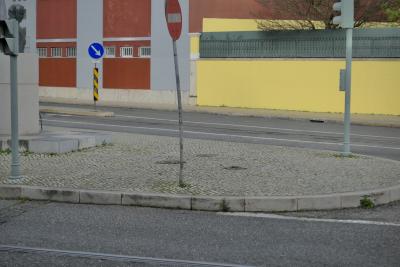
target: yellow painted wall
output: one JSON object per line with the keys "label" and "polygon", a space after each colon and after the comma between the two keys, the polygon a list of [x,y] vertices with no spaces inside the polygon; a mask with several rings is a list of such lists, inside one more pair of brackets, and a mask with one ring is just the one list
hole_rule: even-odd
{"label": "yellow painted wall", "polygon": [[252,19],[228,19],[208,18],[204,18],[203,21],[203,32],[215,32],[238,31],[256,31],[258,30],[256,20]]}
{"label": "yellow painted wall", "polygon": [[192,34],[190,37],[190,50],[192,55],[198,55],[200,51],[200,35],[198,34]]}
{"label": "yellow painted wall", "polygon": [[[258,31],[257,21],[254,19],[232,19],[210,18],[203,18],[203,32],[218,32],[241,31]],[[370,22],[363,25],[363,28],[380,28],[399,27],[400,25],[397,23]],[[324,24],[322,22],[314,21],[314,24],[317,25],[317,28],[322,29],[324,28]],[[295,24],[293,20],[280,20],[285,25]],[[274,22],[271,20],[263,20],[263,23]],[[275,24],[271,23],[271,28],[273,28]]]}
{"label": "yellow painted wall", "polygon": [[[211,106],[222,106],[252,108],[261,108],[321,112],[343,112],[344,106],[344,92],[339,92],[339,70],[344,67],[344,60],[275,60],[271,59],[261,60],[228,60],[197,60],[197,85],[198,105]],[[354,61],[353,72],[352,113],[400,115],[400,60],[387,61],[383,60],[370,60],[366,61]]]}

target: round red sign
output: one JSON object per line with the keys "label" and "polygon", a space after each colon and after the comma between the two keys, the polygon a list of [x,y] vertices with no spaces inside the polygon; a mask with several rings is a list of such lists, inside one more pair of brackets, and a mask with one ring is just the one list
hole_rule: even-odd
{"label": "round red sign", "polygon": [[179,39],[181,35],[182,29],[182,13],[180,5],[179,0],[166,0],[165,5],[165,14],[169,32],[171,36],[171,38],[175,41]]}

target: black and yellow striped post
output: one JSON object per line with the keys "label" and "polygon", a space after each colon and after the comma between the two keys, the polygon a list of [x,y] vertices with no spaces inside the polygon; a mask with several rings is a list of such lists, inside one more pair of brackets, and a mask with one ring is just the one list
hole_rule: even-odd
{"label": "black and yellow striped post", "polygon": [[96,108],[96,102],[99,101],[99,70],[95,65],[95,68],[93,70],[93,94],[94,104]]}

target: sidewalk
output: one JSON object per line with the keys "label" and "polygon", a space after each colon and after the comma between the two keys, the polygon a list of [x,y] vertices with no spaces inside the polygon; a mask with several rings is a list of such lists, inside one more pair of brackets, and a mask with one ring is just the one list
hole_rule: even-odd
{"label": "sidewalk", "polygon": [[[36,199],[64,200],[81,203],[114,204],[129,204],[161,207],[209,210],[253,211],[279,211],[340,208],[359,206],[361,197],[368,194],[377,205],[400,199],[400,162],[364,156],[356,156],[352,158],[342,158],[333,152],[262,145],[199,140],[185,140],[185,161],[184,180],[188,187],[182,188],[177,186],[179,150],[177,138],[126,134],[114,134],[113,139],[114,144],[61,155],[27,154],[22,156],[22,170],[26,177],[19,185],[52,188],[52,190],[34,187],[11,189],[0,188],[0,195],[7,196],[8,192],[16,192],[17,196]],[[11,183],[6,179],[9,173],[10,155],[0,152],[0,184],[6,185]],[[85,190],[101,190],[96,192]]]}
{"label": "sidewalk", "polygon": [[[182,108],[188,112],[197,112],[226,115],[239,116],[251,116],[269,118],[277,118],[293,120],[318,120],[322,121],[343,123],[343,114],[339,113],[321,113],[311,112],[291,111],[281,110],[259,109],[234,108],[224,107],[187,106],[186,106]],[[388,115],[355,114],[354,114],[352,114],[352,124],[357,125],[376,126],[393,127],[400,128],[400,116]],[[98,116],[112,116],[112,113],[108,112],[100,113],[100,114],[88,109],[66,108],[47,106],[45,104],[40,106],[43,112],[77,115]],[[107,110],[107,106],[116,107],[139,108],[161,110],[176,110],[178,106],[174,105],[152,104],[154,105],[144,104],[130,104],[122,105],[119,103],[106,103],[108,104],[99,103],[98,105],[100,110]],[[68,103],[68,100],[54,99],[46,99],[56,103]],[[76,101],[71,101],[70,104],[76,104]],[[91,104],[89,103],[83,102],[80,104]]]}

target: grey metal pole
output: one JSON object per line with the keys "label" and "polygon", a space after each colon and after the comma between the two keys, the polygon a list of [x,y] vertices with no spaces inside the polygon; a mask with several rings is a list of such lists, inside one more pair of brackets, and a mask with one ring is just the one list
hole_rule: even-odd
{"label": "grey metal pole", "polygon": [[10,78],[11,100],[11,138],[12,156],[11,173],[10,180],[16,181],[22,178],[20,171],[20,165],[19,144],[19,124],[18,119],[19,121],[18,108],[18,87],[17,64],[17,59],[18,59],[17,55],[11,55],[10,58]]}
{"label": "grey metal pole", "polygon": [[350,156],[351,154],[350,144],[351,112],[351,95],[352,73],[352,61],[353,39],[353,30],[353,28],[346,29],[346,80],[345,103],[344,127],[344,147],[343,156]]}
{"label": "grey metal pole", "polygon": [[179,69],[178,62],[178,58],[176,41],[173,41],[174,62],[175,66],[176,81],[177,91],[178,104],[179,126],[179,138],[180,156],[180,160],[179,181],[179,186],[182,187],[184,186],[183,177],[183,169],[184,165],[183,158],[183,127],[182,108],[181,93],[180,82]]}

